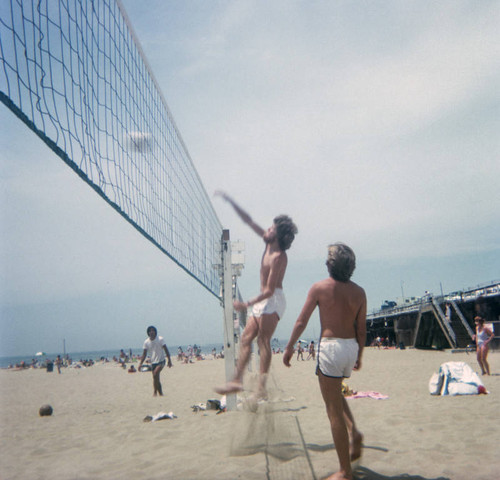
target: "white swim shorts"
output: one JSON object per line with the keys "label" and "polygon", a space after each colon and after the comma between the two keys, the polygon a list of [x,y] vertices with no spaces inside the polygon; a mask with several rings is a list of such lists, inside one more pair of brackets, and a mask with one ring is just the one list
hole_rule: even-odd
{"label": "white swim shorts", "polygon": [[354,338],[348,339],[326,337],[322,337],[319,342],[317,360],[317,369],[316,373],[318,374],[318,370],[325,376],[336,378],[349,378],[357,359],[359,348],[358,342]]}
{"label": "white swim shorts", "polygon": [[252,316],[256,317],[260,317],[264,314],[268,314],[277,313],[279,318],[281,319],[285,311],[286,305],[286,301],[284,293],[282,289],[275,289],[275,290],[272,296],[257,303],[253,305],[252,312]]}

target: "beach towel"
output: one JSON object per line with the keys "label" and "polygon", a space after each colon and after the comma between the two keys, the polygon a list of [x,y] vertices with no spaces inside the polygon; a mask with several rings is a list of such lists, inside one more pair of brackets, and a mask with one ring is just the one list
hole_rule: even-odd
{"label": "beach towel", "polygon": [[448,395],[452,396],[457,395],[470,395],[483,393],[487,392],[480,378],[466,362],[448,362],[441,365],[438,372],[433,374],[429,381],[429,391],[431,395]]}
{"label": "beach towel", "polygon": [[357,392],[352,395],[346,396],[345,399],[366,398],[370,398],[380,400],[388,399],[389,397],[388,396],[378,392],[372,391],[367,391],[363,392]]}

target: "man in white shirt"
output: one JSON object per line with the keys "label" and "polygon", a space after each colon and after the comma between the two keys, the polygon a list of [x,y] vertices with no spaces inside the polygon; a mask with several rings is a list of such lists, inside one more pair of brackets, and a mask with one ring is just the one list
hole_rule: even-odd
{"label": "man in white shirt", "polygon": [[171,369],[172,365],[170,354],[163,337],[157,335],[157,329],[153,326],[149,326],[147,329],[148,338],[145,340],[143,348],[143,353],[141,357],[138,369],[139,371],[148,353],[151,358],[151,367],[153,378],[154,393],[153,397],[158,395],[163,396],[162,387],[160,381],[160,373],[166,363],[166,358],[168,358],[167,366]]}

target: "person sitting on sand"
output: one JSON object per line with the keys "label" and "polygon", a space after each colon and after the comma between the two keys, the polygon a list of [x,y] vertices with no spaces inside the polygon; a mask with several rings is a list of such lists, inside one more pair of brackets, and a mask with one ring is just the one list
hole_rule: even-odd
{"label": "person sitting on sand", "polygon": [[476,327],[476,334],[472,337],[476,342],[477,359],[482,371],[482,375],[490,375],[490,369],[489,364],[487,361],[487,357],[489,349],[489,344],[494,336],[493,331],[488,328],[484,325],[484,318],[477,316],[474,319]]}
{"label": "person sitting on sand", "polygon": [[165,359],[168,358],[167,366],[171,369],[172,365],[170,354],[163,337],[157,335],[157,329],[153,326],[149,326],[147,329],[148,338],[144,341],[143,353],[140,359],[140,362],[137,369],[140,370],[148,352],[150,352],[151,360],[151,367],[153,378],[154,393],[153,397],[158,395],[163,396],[162,387],[160,381],[160,374],[165,365],[166,361]]}
{"label": "person sitting on sand", "polygon": [[318,363],[316,372],[318,376],[320,388],[330,422],[331,430],[341,469],[328,479],[332,480],[353,479],[351,462],[361,457],[362,435],[356,427],[352,413],[342,393],[342,380],[350,376],[352,370],[360,370],[363,349],[366,341],[366,295],[362,288],[350,280],[355,267],[355,254],[347,245],[339,243],[329,246],[327,264],[330,277],[314,284],[309,291],[306,301],[296,322],[283,356],[283,363],[289,367],[294,351],[294,345],[305,329],[314,310],[318,305],[320,314],[321,336],[317,352]]}

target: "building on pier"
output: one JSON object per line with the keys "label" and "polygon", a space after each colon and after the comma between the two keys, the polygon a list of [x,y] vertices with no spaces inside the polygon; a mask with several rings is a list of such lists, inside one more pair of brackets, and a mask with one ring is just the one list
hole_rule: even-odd
{"label": "building on pier", "polygon": [[490,324],[495,336],[491,343],[491,349],[500,349],[500,281],[496,281],[462,291],[454,292],[445,295],[435,296],[427,292],[424,296],[417,298],[413,297],[396,302],[386,301],[379,311],[367,314],[367,345],[371,345],[379,338],[384,338],[387,344],[392,345],[428,349],[432,348],[441,349],[449,348],[454,349],[466,348],[472,344],[475,331],[474,317],[480,315],[485,318],[486,324]]}

